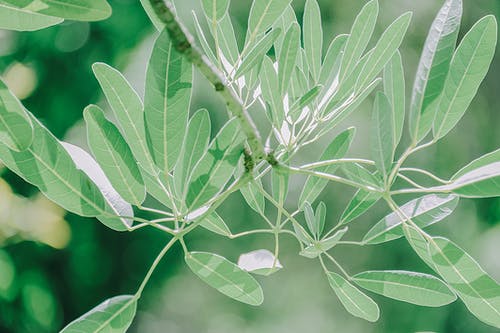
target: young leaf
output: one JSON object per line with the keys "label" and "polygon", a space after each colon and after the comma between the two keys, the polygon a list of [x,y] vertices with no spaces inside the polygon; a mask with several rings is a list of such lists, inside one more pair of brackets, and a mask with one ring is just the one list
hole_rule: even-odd
{"label": "young leaf", "polygon": [[27,149],[32,144],[33,138],[33,128],[29,117],[21,103],[2,81],[0,79],[0,141],[10,149],[17,151],[22,151]]}
{"label": "young leaf", "polygon": [[[285,9],[281,16],[276,20],[272,26],[272,29],[279,28],[284,32],[288,31],[291,25],[298,24],[294,9],[290,4]],[[274,48],[276,56],[278,60],[281,55],[283,42],[285,37],[284,35],[280,35],[277,39],[274,44]]]}
{"label": "young leaf", "polygon": [[258,35],[268,30],[273,24],[282,14],[288,6],[291,0],[254,0],[251,7],[249,16],[248,25],[248,35],[254,38]]}
{"label": "young leaf", "polygon": [[195,12],[193,10],[192,12],[193,18],[196,34],[198,38],[197,39],[199,42],[203,51],[212,64],[217,65],[218,63],[217,59],[208,43],[205,34],[202,29],[197,16]]}
{"label": "young leaf", "polygon": [[464,37],[457,49],[450,64],[449,72],[444,85],[439,102],[438,110],[433,125],[433,132],[435,139],[439,139],[446,135],[458,122],[461,118],[470,104],[487,72],[494,55],[497,39],[497,24],[494,16],[490,15],[478,21]]}
{"label": "young leaf", "polygon": [[427,245],[428,243],[427,239],[423,236],[422,232],[417,226],[417,228],[407,223],[403,223],[403,231],[406,239],[417,255],[431,268],[435,271],[435,268],[430,255],[428,251]]}
{"label": "young leaf", "polygon": [[293,122],[297,121],[301,116],[304,108],[309,106],[316,98],[322,90],[322,86],[317,85],[319,86],[315,86],[308,91],[301,97],[295,101],[290,108],[288,113],[292,119]]}
{"label": "young leaf", "polygon": [[293,226],[294,232],[297,238],[303,243],[307,245],[308,245],[312,244],[313,240],[312,238],[306,231],[303,227],[294,223],[293,222]]}
{"label": "young leaf", "polygon": [[[334,139],[325,150],[319,160],[329,160],[342,158],[346,153],[355,134],[355,128],[351,127],[344,131],[334,138]],[[302,207],[306,201],[313,202],[319,195],[327,184],[329,180],[317,177],[308,177],[301,193],[299,200],[299,207]],[[318,171],[331,174],[338,168],[338,164],[331,164],[331,165],[315,169]]]}
{"label": "young leaf", "polygon": [[214,212],[209,215],[203,218],[203,220],[200,225],[202,227],[217,234],[224,236],[230,236],[231,234],[230,230],[221,217],[215,212]]}
{"label": "young leaf", "polygon": [[230,16],[227,12],[223,17],[217,24],[214,30],[211,25],[212,33],[219,42],[219,49],[215,51],[217,51],[217,53],[221,59],[223,67],[227,73],[233,72],[233,66],[235,66],[238,60],[239,56],[239,50]]}
{"label": "young leaf", "polygon": [[209,143],[211,130],[211,125],[209,113],[206,109],[201,109],[193,115],[189,122],[187,133],[173,174],[173,179],[178,196],[183,200],[185,199],[187,190],[193,169],[198,162],[205,153]]}
{"label": "young leaf", "polygon": [[317,238],[317,229],[316,220],[314,214],[314,212],[309,202],[306,201],[303,206],[304,214],[306,222],[307,225],[310,232]]}
{"label": "young leaf", "polygon": [[55,25],[61,23],[64,19],[44,15],[21,8],[17,8],[14,3],[12,6],[4,3],[0,3],[0,29],[14,30],[19,31],[34,31]]}
{"label": "young leaf", "polygon": [[212,24],[216,24],[227,12],[230,4],[230,0],[201,0],[204,12],[206,16]]}
{"label": "young leaf", "polygon": [[265,214],[265,199],[258,187],[262,188],[261,179],[254,179],[246,185],[240,189],[240,191],[248,205],[254,210],[258,213],[264,216]]}
{"label": "young leaf", "polygon": [[395,150],[401,139],[405,115],[405,85],[404,72],[400,53],[397,50],[396,52],[384,68],[383,78],[384,92],[388,99],[391,106],[392,114],[394,139],[393,150]]}
{"label": "young leaf", "polygon": [[327,275],[329,283],[346,310],[353,315],[371,322],[377,321],[379,317],[379,309],[377,305],[373,300],[358,289],[341,276],[333,272],[328,272]]}
{"label": "young leaf", "polygon": [[363,53],[373,33],[379,9],[378,0],[372,0],[365,4],[358,15],[357,15],[346,43],[340,69],[339,81],[343,81],[351,72],[357,64]]}
{"label": "young leaf", "polygon": [[436,109],[435,107],[430,107],[432,102],[438,98],[443,88],[457,40],[462,12],[462,0],[447,0],[438,13],[432,24],[425,42],[415,77],[410,107],[409,127],[411,135],[416,141],[420,141],[428,132],[431,129]]}
{"label": "young leaf", "polygon": [[371,207],[382,197],[382,193],[367,191],[360,188],[355,194],[344,211],[341,216],[341,224],[346,224],[352,221],[367,211]]}
{"label": "young leaf", "polygon": [[146,77],[145,108],[145,121],[150,144],[151,152],[157,165],[166,176],[172,169],[179,155],[187,126],[188,112],[190,103],[192,82],[192,64],[181,54],[176,51],[166,28],[156,40],[148,66]]}
{"label": "young leaf", "polygon": [[130,85],[120,72],[108,65],[103,63],[94,63],[92,66],[93,71],[107,99],[117,123],[118,127],[133,153],[135,159],[144,171],[152,175],[157,175],[157,170],[151,156],[147,145],[142,101],[136,92]]}
{"label": "young leaf", "polygon": [[279,83],[277,74],[275,69],[273,63],[269,57],[265,56],[262,64],[262,68],[259,76],[260,80],[263,101],[266,103],[266,108],[268,108],[272,117],[271,118],[273,125],[278,128],[281,128],[284,118],[283,102],[281,96],[279,89]]}
{"label": "young leaf", "polygon": [[422,273],[403,271],[367,271],[355,275],[352,279],[357,285],[363,288],[387,297],[422,306],[437,307],[446,305],[456,300],[456,296],[444,282],[434,276]]}
{"label": "young leaf", "polygon": [[457,293],[472,314],[473,314],[481,321],[500,329],[500,285],[493,279],[480,267],[476,261],[455,244],[447,239],[440,237],[434,237],[428,243],[428,249],[435,267],[437,271],[443,278]]}
{"label": "young leaf", "polygon": [[400,209],[406,218],[402,218],[399,212],[392,212],[381,220],[371,228],[363,238],[363,243],[368,244],[377,244],[396,239],[403,236],[402,222],[411,219],[418,227],[423,228],[438,222],[442,220],[446,217],[451,214],[458,203],[458,196],[452,194],[446,195],[430,194],[413,200],[401,206]]}
{"label": "young leaf", "polygon": [[384,32],[370,54],[364,66],[361,71],[355,86],[355,92],[363,88],[377,76],[394,54],[399,47],[402,41],[411,20],[412,14],[411,12],[407,12],[395,20]]}
{"label": "young leaf", "polygon": [[381,91],[376,94],[372,116],[371,147],[371,152],[377,168],[379,172],[383,175],[385,179],[391,170],[392,164],[394,157],[394,123],[395,121],[391,106],[386,96]]}
{"label": "young leaf", "polygon": [[264,249],[252,251],[244,254],[241,254],[238,260],[238,267],[244,270],[255,274],[267,276],[274,273],[279,270],[283,267],[277,258],[275,258],[274,254],[269,251]]}
{"label": "young leaf", "polygon": [[350,35],[344,34],[335,37],[330,44],[327,51],[323,61],[319,78],[319,83],[329,88],[335,82],[334,90],[339,83],[334,79],[338,79],[339,70],[342,57],[342,52],[347,40]]}
{"label": "young leaf", "polygon": [[238,78],[246,73],[262,62],[264,56],[270,49],[281,32],[282,31],[278,28],[272,30],[264,36],[257,42],[253,48],[249,50],[236,71],[235,78]]}
{"label": "young leaf", "polygon": [[186,254],[185,261],[189,268],[203,281],[220,292],[238,301],[256,306],[262,304],[263,300],[263,292],[257,281],[248,273],[226,259],[218,255],[204,252],[190,252]]}
{"label": "young leaf", "polygon": [[305,5],[303,21],[303,34],[304,48],[310,73],[316,83],[320,75],[322,51],[323,37],[320,8],[316,0],[307,0]]}
{"label": "young leaf", "polygon": [[186,205],[189,210],[200,207],[210,199],[222,190],[223,186],[228,182],[236,168],[239,159],[243,150],[243,145],[244,137],[239,129],[237,121],[233,117],[219,132],[208,148],[207,152],[204,155],[197,163],[192,172],[186,198]]}
{"label": "young leaf", "polygon": [[95,105],[91,105],[86,108],[84,112],[84,117],[87,127],[87,137],[90,149],[106,175],[115,189],[125,200],[138,206],[144,201],[146,194],[144,183],[139,170],[129,147],[116,127],[106,119],[101,109]]}
{"label": "young leaf", "polygon": [[[80,0],[76,1],[72,0],[46,0],[42,1],[31,1],[28,5],[23,7],[24,10],[61,18],[70,20],[83,21],[99,21],[108,18],[111,14],[111,6],[104,0]],[[2,0],[16,7],[21,7],[18,0]]]}
{"label": "young leaf", "polygon": [[136,298],[132,295],[123,295],[111,298],[105,301],[85,314],[75,320],[62,329],[61,333],[79,333],[83,332],[90,333],[125,333],[131,324],[136,314],[137,302]]}
{"label": "young leaf", "polygon": [[325,202],[321,201],[316,208],[315,217],[315,221],[317,226],[317,234],[318,238],[320,237],[323,232],[325,224],[326,216],[326,207]]}
{"label": "young leaf", "polygon": [[351,163],[342,165],[342,169],[345,173],[346,177],[356,182],[376,189],[380,187],[380,181],[376,173],[374,174],[371,173],[365,168],[361,165],[357,163]]}
{"label": "young leaf", "polygon": [[308,258],[317,258],[320,254],[329,250],[335,246],[348,230],[347,226],[345,228],[339,230],[333,235],[327,238],[314,242],[299,253],[301,255]]}
{"label": "young leaf", "polygon": [[109,228],[119,231],[125,231],[132,225],[133,221],[127,217],[133,217],[134,213],[131,205],[123,199],[120,195],[114,188],[97,162],[93,159],[91,155],[79,147],[62,141],[61,144],[73,161],[78,169],[84,172],[98,188],[104,198],[105,204],[105,211],[95,217]]}
{"label": "young leaf", "polygon": [[299,49],[300,49],[300,28],[297,23],[293,23],[286,32],[282,45],[282,49],[278,61],[279,65],[278,70],[278,78],[281,95],[283,96],[288,89],[293,72],[296,65],[296,61]]}

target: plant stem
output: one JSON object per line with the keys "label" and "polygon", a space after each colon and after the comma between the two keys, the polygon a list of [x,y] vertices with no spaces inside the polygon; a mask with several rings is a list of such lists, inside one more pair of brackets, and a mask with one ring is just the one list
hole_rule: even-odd
{"label": "plant stem", "polygon": [[252,152],[252,157],[255,163],[267,158],[259,133],[255,125],[245,109],[241,100],[229,87],[223,76],[220,72],[202,53],[193,43],[193,38],[190,34],[176,17],[171,3],[160,0],[149,0],[158,19],[164,23],[172,41],[174,48],[181,54],[185,56],[188,61],[195,65],[210,83],[212,83],[215,89],[223,99],[228,109],[238,120],[242,130],[246,136],[248,144]]}

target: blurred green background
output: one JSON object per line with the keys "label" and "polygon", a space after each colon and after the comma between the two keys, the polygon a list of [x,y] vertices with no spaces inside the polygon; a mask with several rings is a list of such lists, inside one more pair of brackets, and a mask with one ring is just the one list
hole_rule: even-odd
{"label": "blurred green background", "polygon": [[[108,297],[134,292],[157,253],[166,242],[166,236],[154,230],[141,230],[131,234],[113,232],[95,220],[67,214],[39,195],[35,189],[4,168],[0,182],[0,333],[54,332]],[[299,256],[296,241],[284,235],[280,260],[285,269],[269,277],[260,279],[267,299],[260,308],[249,307],[227,298],[202,283],[184,266],[181,248],[173,248],[158,268],[140,301],[137,316],[129,332],[163,333],[290,332],[499,332],[475,319],[460,301],[442,308],[424,308],[371,295],[381,305],[381,320],[371,324],[348,315],[330,289],[318,263]],[[89,103],[102,104],[103,97],[91,70],[92,62],[103,61],[121,69],[142,94],[145,69],[155,32],[137,0],[110,0],[114,14],[106,21],[94,23],[69,22],[37,32],[17,33],[0,30],[0,74],[28,108],[59,138],[85,146],[85,132],[81,124],[82,110]],[[443,177],[448,177],[471,160],[500,146],[500,97],[500,53],[498,51],[488,75],[465,117],[445,139],[409,160],[408,165],[424,167]],[[448,236],[473,255],[494,278],[500,281],[500,198],[477,200],[463,199],[454,213],[444,221],[430,229],[431,233]],[[407,92],[411,89],[417,62],[429,27],[443,1],[380,0],[381,9],[375,36],[404,11],[414,11],[413,20],[401,49],[406,70]],[[402,239],[385,244],[364,248],[343,246],[333,253],[352,273],[369,269],[403,269],[430,272]],[[194,250],[214,251],[235,262],[241,253],[261,248],[273,249],[272,237],[263,235],[230,241],[200,229],[188,237],[188,246]],[[356,14],[365,1],[320,0],[326,47],[335,35],[348,32]],[[260,218],[247,207],[239,194],[235,194],[218,210],[234,232],[264,226]],[[369,100],[335,132],[352,125],[359,129],[349,156],[368,157]],[[214,117],[213,127],[221,126],[226,114],[205,82],[197,75],[192,110],[206,106]],[[461,36],[481,17],[488,14],[500,15],[500,0],[465,0]],[[320,198],[328,205],[327,223],[334,224],[352,195],[352,189],[337,185],[329,185]],[[380,205],[351,225],[351,237],[356,240],[374,223],[387,213],[386,207]],[[251,0],[233,0],[231,7],[232,18],[241,42]],[[176,4],[181,17],[192,28],[191,10],[201,13],[198,0],[178,0]],[[293,210],[304,179],[294,177],[290,186],[289,205]],[[298,158],[310,161],[316,159],[318,150],[311,146]],[[301,22],[304,1],[294,1],[293,5]]]}

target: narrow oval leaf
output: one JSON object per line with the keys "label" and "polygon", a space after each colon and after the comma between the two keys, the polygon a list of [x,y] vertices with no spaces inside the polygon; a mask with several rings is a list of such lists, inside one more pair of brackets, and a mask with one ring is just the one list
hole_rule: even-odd
{"label": "narrow oval leaf", "polygon": [[205,14],[212,24],[216,24],[218,20],[219,20],[225,15],[229,8],[230,0],[201,0],[203,8]]}
{"label": "narrow oval leaf", "polygon": [[345,34],[341,34],[336,36],[332,41],[329,46],[325,56],[323,60],[320,75],[318,82],[326,87],[330,87],[331,85],[335,84],[334,90],[338,84],[338,76],[343,53],[342,52],[344,48],[349,35]]}
{"label": "narrow oval leaf", "polygon": [[437,307],[446,305],[456,300],[456,296],[444,282],[434,276],[422,273],[403,271],[367,271],[354,275],[352,281],[363,288],[387,297],[422,306]]}
{"label": "narrow oval leaf", "polygon": [[[342,158],[347,152],[351,143],[355,133],[355,128],[351,127],[337,135],[321,155],[320,160],[329,160]],[[301,193],[299,200],[299,207],[302,207],[306,201],[313,202],[323,190],[328,183],[327,179],[316,177],[308,177]],[[331,164],[331,165],[315,169],[318,171],[326,173],[333,174],[338,167],[338,164]]]}
{"label": "narrow oval leaf", "polygon": [[270,112],[272,123],[277,128],[281,128],[284,118],[283,101],[280,94],[278,76],[272,61],[269,57],[265,56],[262,64],[262,68],[259,75],[262,97],[264,101],[267,111]]}
{"label": "narrow oval leaf", "polygon": [[462,13],[462,0],[447,0],[442,7],[433,22],[431,26],[424,45],[415,77],[410,106],[410,113],[409,124],[410,132],[413,138],[419,141],[426,135],[431,128],[436,109],[435,107],[430,107],[432,102],[437,99],[442,91],[456,44],[459,30]]}
{"label": "narrow oval leaf", "polygon": [[399,51],[396,52],[384,68],[383,78],[384,92],[388,99],[391,106],[392,114],[394,139],[393,148],[395,150],[401,139],[405,116],[405,82],[403,66],[401,56]]}
{"label": "narrow oval leaf", "polygon": [[314,212],[309,202],[306,201],[303,206],[305,220],[309,230],[313,235],[317,235],[317,226],[315,222],[315,219]]}
{"label": "narrow oval leaf", "polygon": [[299,52],[300,48],[300,28],[297,23],[293,23],[286,32],[282,45],[282,49],[279,56],[278,61],[279,65],[278,70],[278,78],[281,95],[284,95],[288,88],[290,83],[291,77],[294,71],[296,64],[297,56]]}
{"label": "narrow oval leaf", "polygon": [[265,249],[261,249],[242,254],[241,254],[238,260],[238,267],[244,270],[255,274],[267,276],[274,273],[279,270],[283,267],[277,258],[269,251]]}
{"label": "narrow oval leaf", "polygon": [[[109,17],[112,11],[110,5],[104,0],[44,0],[42,1],[33,1],[23,8],[25,10],[42,14],[70,20],[83,21],[96,21],[103,20]],[[17,7],[21,7],[18,0],[3,0]]]}
{"label": "narrow oval leaf", "polygon": [[238,122],[233,117],[219,132],[208,148],[207,152],[198,162],[194,168],[192,173],[186,198],[186,205],[190,211],[201,206],[222,190],[224,186],[232,176],[237,166],[238,161],[243,151],[243,147],[244,137],[239,128]]}
{"label": "narrow oval leaf", "polygon": [[305,5],[303,21],[303,34],[304,48],[310,73],[312,76],[314,81],[317,82],[320,73],[322,52],[323,34],[320,9],[316,0],[307,0]]}
{"label": "narrow oval leaf", "polygon": [[192,65],[185,56],[176,51],[166,29],[164,29],[155,42],[147,70],[144,109],[145,114],[146,132],[149,136],[150,149],[157,165],[166,176],[172,170],[179,155],[186,130],[191,96],[192,78]]}
{"label": "narrow oval leaf", "polygon": [[318,238],[320,237],[323,232],[325,224],[326,216],[326,207],[325,202],[321,201],[316,208],[315,215],[315,222],[318,227],[317,228],[317,234]]}
{"label": "narrow oval leaf", "polygon": [[340,69],[339,81],[343,81],[351,72],[357,64],[363,53],[373,33],[379,9],[378,0],[372,0],[365,4],[356,18],[351,29],[349,36],[346,43]]}
{"label": "narrow oval leaf", "polygon": [[17,151],[22,151],[28,148],[31,144],[33,140],[33,130],[31,121],[22,104],[8,88],[2,80],[0,80],[0,141],[10,149]]}
{"label": "narrow oval leaf", "polygon": [[186,254],[185,260],[189,268],[203,281],[220,292],[238,301],[256,306],[262,304],[264,296],[260,285],[251,275],[226,259],[221,256],[215,254],[203,252],[191,252]]}
{"label": "narrow oval leaf", "polygon": [[255,37],[260,34],[268,30],[273,24],[283,13],[288,6],[292,0],[256,0],[253,1],[249,16],[248,25],[248,30],[247,35]]}
{"label": "narrow oval leaf", "polygon": [[[438,222],[442,220],[446,217],[451,214],[458,203],[459,198],[455,195],[430,194],[411,201],[401,206],[400,209],[404,215],[413,221],[418,227],[423,228]],[[363,238],[363,243],[368,244],[377,244],[399,238],[403,236],[403,232],[401,224],[409,220],[406,218],[402,219],[398,212],[392,212],[372,227]]]}
{"label": "narrow oval leaf", "polygon": [[490,15],[478,21],[464,37],[457,49],[450,64],[449,72],[444,85],[439,102],[438,110],[434,121],[433,128],[434,137],[438,139],[444,136],[456,125],[463,115],[470,104],[487,72],[492,61],[496,46],[497,38],[497,23],[494,16]]}
{"label": "narrow oval leaf", "polygon": [[131,324],[136,314],[137,301],[133,295],[123,295],[110,298],[72,322],[60,331],[60,333],[125,333]]}
{"label": "narrow oval leaf", "polygon": [[344,211],[341,216],[341,224],[346,224],[352,221],[363,214],[379,200],[382,196],[382,194],[378,192],[372,192],[360,189],[356,192]]}
{"label": "narrow oval leaf", "polygon": [[262,187],[261,179],[259,179],[250,181],[249,183],[240,189],[240,191],[248,205],[254,210],[261,215],[265,215],[265,199],[261,191],[258,189]]}
{"label": "narrow oval leaf", "polygon": [[391,170],[394,157],[394,134],[394,115],[390,104],[384,93],[378,91],[374,103],[374,107],[372,115],[371,146],[371,152],[376,166],[378,170],[384,177],[386,179]]}
{"label": "narrow oval leaf", "polygon": [[455,244],[449,240],[441,237],[433,237],[428,243],[428,249],[435,267],[437,271],[443,278],[457,293],[472,314],[473,314],[480,320],[495,327],[500,328],[500,285],[493,279],[480,267],[476,261]]}
{"label": "narrow oval leaf", "polygon": [[40,14],[21,8],[15,7],[15,4],[11,6],[4,3],[0,3],[0,29],[14,30],[19,31],[34,31],[55,25],[60,23],[64,20],[61,18],[53,17]]}
{"label": "narrow oval leaf", "polygon": [[239,59],[239,55],[240,55],[238,46],[230,16],[227,12],[223,17],[217,24],[214,31],[211,25],[212,33],[219,42],[219,49],[218,51],[221,58],[222,66],[226,71],[228,73],[233,73],[234,67]]}
{"label": "narrow oval leaf", "polygon": [[230,236],[231,232],[227,225],[225,223],[223,219],[215,212],[214,212],[209,215],[203,218],[203,220],[200,224],[200,226],[208,230],[220,235],[226,236]]}
{"label": "narrow oval leaf", "polygon": [[106,119],[101,109],[95,105],[91,105],[84,110],[84,117],[87,127],[87,137],[90,149],[114,188],[125,200],[138,206],[144,201],[146,194],[143,180],[136,162],[129,147],[116,127]]}
{"label": "narrow oval leaf", "polygon": [[422,230],[411,225],[407,223],[403,223],[403,229],[406,239],[417,255],[431,268],[435,271],[435,268],[430,255],[429,254],[427,247],[428,242],[426,238],[424,238]]}
{"label": "narrow oval leaf", "polygon": [[328,272],[327,275],[329,283],[346,310],[354,316],[364,319],[371,322],[374,322],[378,320],[380,312],[377,304],[373,300],[358,289],[341,276],[333,272]]}
{"label": "narrow oval leaf", "polygon": [[342,165],[342,169],[345,173],[346,177],[356,182],[376,189],[381,187],[381,179],[379,178],[379,174],[375,173],[370,173],[366,168],[361,165],[357,163],[347,163]]}
{"label": "narrow oval leaf", "polygon": [[329,250],[335,246],[348,230],[346,226],[343,229],[339,229],[335,234],[327,238],[314,242],[310,245],[305,248],[299,254],[305,257],[312,258],[317,258],[320,254]]}

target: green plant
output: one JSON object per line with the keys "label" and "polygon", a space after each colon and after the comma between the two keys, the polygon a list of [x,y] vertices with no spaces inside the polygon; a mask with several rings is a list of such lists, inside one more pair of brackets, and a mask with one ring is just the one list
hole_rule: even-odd
{"label": "green plant", "polygon": [[[228,13],[229,0],[201,0],[213,42],[212,47],[194,15],[201,52],[176,17],[173,6],[160,0],[141,1],[159,33],[147,69],[144,103],[119,72],[106,64],[96,63],[92,68],[110,105],[115,121],[108,121],[99,107],[92,105],[84,110],[89,144],[93,157],[78,147],[57,140],[2,84],[0,88],[0,161],[70,212],[95,218],[116,231],[132,231],[149,226],[172,236],[158,256],[135,294],[113,297],[68,325],[62,332],[125,332],[134,318],[138,299],[160,260],[175,243],[181,243],[188,267],[205,282],[231,298],[256,306],[263,302],[262,288],[250,273],[269,275],[281,268],[279,238],[285,233],[297,239],[301,255],[319,261],[331,286],[346,309],[355,316],[374,322],[380,317],[377,304],[354,285],[395,299],[425,306],[443,306],[460,298],[475,317],[488,324],[500,328],[500,286],[465,252],[448,239],[429,235],[423,229],[450,215],[461,197],[500,197],[500,149],[475,160],[444,181],[426,170],[402,167],[409,156],[438,142],[456,125],[468,107],[488,69],[495,51],[497,28],[495,17],[487,16],[477,22],[456,47],[462,9],[461,0],[447,0],[432,25],[418,66],[408,113],[410,142],[398,159],[394,155],[402,137],[405,114],[405,91],[402,61],[398,49],[410,23],[411,13],[402,14],[384,31],[375,46],[365,53],[378,16],[378,2],[368,1],[357,17],[349,34],[335,37],[323,57],[321,16],[316,0],[307,0],[301,29],[288,0],[253,0],[244,47],[239,50]],[[405,271],[367,271],[352,275],[328,251],[337,245],[364,246],[386,242],[404,236],[418,255],[439,276]],[[25,5],[16,0],[0,1],[0,26],[8,29],[33,30],[56,24],[64,19],[100,20],[110,15],[110,7],[102,0],[44,2],[44,6]],[[337,135],[326,148],[318,161],[293,167],[294,157],[305,147],[318,141],[354,111],[382,82],[383,88],[376,93],[372,116],[371,159],[345,158],[356,130],[349,128]],[[189,251],[185,237],[198,226],[232,239],[260,233],[274,234],[275,251],[259,250],[242,255],[237,266],[217,254]],[[228,107],[229,119],[211,141],[210,113],[203,109],[189,116],[193,67],[204,75]],[[233,234],[215,210],[229,195],[240,190],[249,206],[261,216],[268,228]],[[325,233],[326,205],[321,202],[311,207],[330,180],[358,188],[336,225]],[[360,242],[343,240],[350,223],[379,201],[385,201],[392,211],[369,230]],[[308,176],[293,213],[285,208],[289,178],[295,174]],[[263,141],[249,113],[249,109],[264,110],[272,129]],[[409,177],[409,172],[426,175],[437,185],[425,188]],[[147,193],[163,206],[144,206]],[[401,204],[395,198],[406,193],[415,197]],[[142,211],[158,215],[155,219],[142,218]],[[276,220],[271,220],[269,210],[275,209]],[[411,185],[401,188],[400,179]]]}

